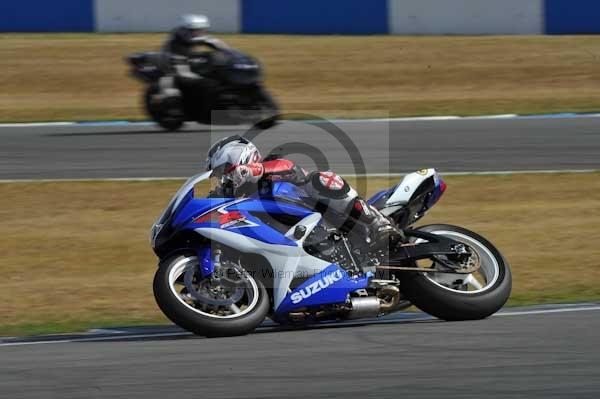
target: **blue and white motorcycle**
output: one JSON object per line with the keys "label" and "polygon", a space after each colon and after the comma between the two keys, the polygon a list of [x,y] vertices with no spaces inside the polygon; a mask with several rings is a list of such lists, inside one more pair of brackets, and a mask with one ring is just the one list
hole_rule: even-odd
{"label": "blue and white motorcycle", "polygon": [[160,261],[154,280],[155,299],[164,314],[176,324],[199,335],[212,336],[240,335],[251,332],[268,317],[279,323],[303,325],[325,321],[377,317],[404,309],[412,304],[431,315],[446,320],[465,320],[485,318],[500,309],[508,299],[511,288],[511,274],[507,262],[496,248],[482,236],[460,227],[440,224],[411,228],[437,201],[445,190],[445,185],[434,169],[426,169],[407,175],[398,185],[375,194],[368,202],[394,223],[395,233],[382,239],[380,243],[365,243],[366,239],[332,223],[310,201],[301,187],[285,182],[276,182],[254,195],[244,198],[194,198],[194,185],[210,178],[210,172],[192,177],[179,190],[151,230],[151,244]]}

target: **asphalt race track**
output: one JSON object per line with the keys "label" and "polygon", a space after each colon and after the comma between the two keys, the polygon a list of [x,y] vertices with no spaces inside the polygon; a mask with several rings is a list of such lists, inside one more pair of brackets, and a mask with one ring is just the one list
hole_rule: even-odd
{"label": "asphalt race track", "polygon": [[[0,398],[293,398],[330,397],[351,398],[486,398],[509,397],[540,398],[597,398],[600,391],[600,304],[514,310],[509,308],[487,320],[468,322],[442,322],[419,313],[397,314],[382,320],[338,324],[302,330],[286,330],[268,324],[249,336],[213,339],[197,338],[172,326],[118,331],[98,331],[78,336],[40,337],[33,339],[0,339]],[[343,173],[400,173],[431,166],[445,172],[468,171],[560,170],[600,169],[600,118],[487,119],[374,122],[358,121],[335,124],[350,138],[345,147],[329,134],[337,130],[324,123],[287,122],[258,136],[256,142],[265,152],[284,144]],[[56,126],[0,127],[0,179],[55,179],[188,176],[201,170],[210,141],[245,130],[239,128],[192,126],[180,133],[164,133],[146,124],[119,126]],[[305,156],[297,156],[299,161],[312,162]]]}
{"label": "asphalt race track", "polygon": [[[338,130],[325,123],[287,122],[258,136],[255,143],[266,153],[280,145],[290,145],[299,152],[312,155],[320,153],[331,169],[343,173],[403,173],[427,167],[435,167],[444,172],[467,171],[559,170],[570,169],[600,169],[600,118],[596,117],[563,118],[475,119],[376,122],[358,121],[334,123],[354,145],[345,148],[330,132]],[[93,125],[14,127],[0,126],[0,179],[53,179],[143,177],[181,177],[195,174],[204,167],[205,154],[212,140],[233,134],[242,134],[247,130],[237,127],[217,127],[211,130],[208,126],[193,125],[179,133],[167,133],[147,124],[109,126]],[[307,157],[295,156],[308,169],[314,168]]]}
{"label": "asphalt race track", "polygon": [[0,343],[0,397],[5,398],[225,398],[309,398],[313,397],[366,398],[418,397],[443,398],[487,398],[510,397],[539,398],[596,398],[600,389],[600,352],[597,347],[600,325],[600,303],[557,308],[509,309],[487,320],[468,322],[442,322],[416,314],[373,322],[358,322],[304,330],[288,331],[278,328],[263,328],[259,332],[243,337],[207,339],[168,329],[171,333],[95,338],[69,341],[67,337],[49,341]]}

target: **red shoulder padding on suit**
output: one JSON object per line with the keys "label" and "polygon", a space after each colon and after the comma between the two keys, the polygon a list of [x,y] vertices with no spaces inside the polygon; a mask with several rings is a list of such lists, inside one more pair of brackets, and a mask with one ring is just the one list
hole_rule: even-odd
{"label": "red shoulder padding on suit", "polygon": [[282,174],[294,171],[295,164],[292,161],[283,159],[276,159],[278,160],[267,161],[262,163],[264,170],[264,174]]}

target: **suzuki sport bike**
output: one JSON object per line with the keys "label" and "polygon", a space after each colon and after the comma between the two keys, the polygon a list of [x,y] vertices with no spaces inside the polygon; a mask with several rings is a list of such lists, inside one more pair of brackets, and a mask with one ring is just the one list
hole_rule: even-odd
{"label": "suzuki sport bike", "polygon": [[159,307],[170,320],[193,333],[206,336],[228,336],[250,333],[268,317],[278,323],[290,325],[304,325],[334,320],[373,318],[402,310],[412,304],[435,317],[446,320],[465,320],[482,319],[498,311],[508,299],[511,289],[511,274],[508,263],[493,244],[480,235],[459,226],[440,224],[411,227],[438,201],[446,186],[434,169],[425,169],[408,175],[398,184],[375,195],[367,201],[393,222],[393,232],[375,242],[357,233],[358,220],[352,229],[332,224],[301,187],[285,182],[266,183],[255,194],[242,198],[195,198],[193,186],[210,178],[211,172],[191,177],[175,195],[151,231],[151,244],[160,261],[154,280],[154,294]]}
{"label": "suzuki sport bike", "polygon": [[[166,130],[175,131],[182,127],[186,121],[194,121],[204,124],[253,124],[262,129],[268,129],[276,124],[278,109],[276,102],[263,85],[263,75],[261,66],[255,59],[234,49],[225,48],[217,50],[193,53],[190,57],[185,57],[158,52],[137,53],[128,57],[132,76],[147,84],[143,98],[143,104],[148,115],[158,124]],[[180,96],[162,98],[156,94],[160,93],[159,80],[166,75],[173,76],[173,67],[178,64],[188,66],[190,70],[202,79],[187,79],[181,76],[174,77],[176,85],[181,92]]]}

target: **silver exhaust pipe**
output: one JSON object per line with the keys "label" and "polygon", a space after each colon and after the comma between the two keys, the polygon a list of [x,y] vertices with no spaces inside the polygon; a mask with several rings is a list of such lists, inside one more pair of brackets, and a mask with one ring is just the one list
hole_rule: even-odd
{"label": "silver exhaust pipe", "polygon": [[380,312],[380,302],[379,298],[372,296],[367,297],[357,297],[351,298],[351,302],[352,308],[345,316],[349,319],[372,318],[379,316]]}

